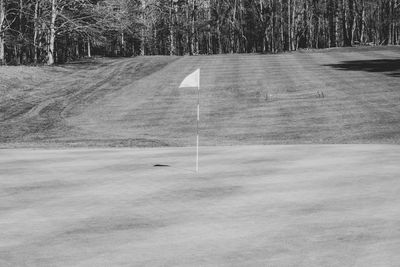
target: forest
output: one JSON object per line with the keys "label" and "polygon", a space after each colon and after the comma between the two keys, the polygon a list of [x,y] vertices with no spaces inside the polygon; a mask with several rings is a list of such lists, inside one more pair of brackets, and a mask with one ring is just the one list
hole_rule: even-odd
{"label": "forest", "polygon": [[83,57],[104,56],[120,57],[142,55],[188,55],[234,53],[276,53],[301,49],[313,49],[361,45],[400,45],[400,27],[399,0],[212,0],[0,0],[0,65],[41,64],[49,65],[76,60]]}

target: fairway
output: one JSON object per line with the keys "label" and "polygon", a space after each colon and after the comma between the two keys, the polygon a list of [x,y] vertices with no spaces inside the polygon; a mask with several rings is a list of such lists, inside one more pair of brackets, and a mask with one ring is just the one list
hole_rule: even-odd
{"label": "fairway", "polygon": [[[31,150],[2,150],[0,156],[0,226],[1,230],[0,249],[0,266],[7,266],[398,266],[400,245],[400,184],[398,180],[400,172],[400,150],[399,146],[379,145],[302,145],[292,146],[207,147],[202,149],[200,175],[194,175],[193,148]],[[168,164],[169,168],[154,168],[153,164]]]}
{"label": "fairway", "polygon": [[[333,143],[399,143],[400,137],[400,77],[400,47],[378,47],[374,48],[352,48],[297,52],[275,55],[246,54],[186,57],[142,57],[127,59],[101,59],[50,68],[11,67],[0,69],[0,90],[2,94],[0,98],[0,139],[2,147],[109,146],[137,147],[162,146],[191,146],[195,144],[197,94],[195,89],[177,89],[183,78],[197,68],[201,68],[201,88],[200,92],[201,112],[200,132],[202,145],[235,145]],[[324,98],[318,96],[324,93]]]}

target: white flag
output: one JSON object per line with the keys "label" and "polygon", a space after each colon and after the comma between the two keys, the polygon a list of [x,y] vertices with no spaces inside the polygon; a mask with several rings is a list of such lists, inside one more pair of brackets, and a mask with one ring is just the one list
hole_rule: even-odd
{"label": "white flag", "polygon": [[200,81],[200,69],[198,69],[192,73],[185,78],[180,85],[179,88],[194,87],[198,87],[199,89]]}

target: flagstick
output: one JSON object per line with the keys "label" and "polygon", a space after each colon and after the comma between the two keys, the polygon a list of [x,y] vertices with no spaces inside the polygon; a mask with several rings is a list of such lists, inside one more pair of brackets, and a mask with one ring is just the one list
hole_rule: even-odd
{"label": "flagstick", "polygon": [[198,95],[197,112],[197,139],[196,156],[196,171],[198,174],[199,170],[199,129],[200,111],[200,74],[199,72],[198,87]]}
{"label": "flagstick", "polygon": [[199,171],[199,131],[200,111],[200,69],[197,69],[197,70],[186,77],[181,83],[179,87],[180,88],[196,88],[196,86],[198,90],[197,113],[197,134],[196,155],[196,173],[200,172]]}

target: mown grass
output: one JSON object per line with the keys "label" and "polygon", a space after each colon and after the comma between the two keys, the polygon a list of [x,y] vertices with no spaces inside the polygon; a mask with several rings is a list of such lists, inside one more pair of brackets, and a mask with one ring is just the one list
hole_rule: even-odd
{"label": "mown grass", "polygon": [[[399,47],[380,48],[352,48],[299,52],[276,55],[229,55],[174,58],[166,57],[143,57],[119,60],[103,60],[98,64],[78,64],[48,68],[35,68],[36,73],[24,79],[18,79],[18,75],[8,75],[5,80],[0,101],[2,105],[0,120],[2,146],[58,146],[190,146],[194,144],[197,93],[195,89],[178,89],[179,82],[194,69],[201,68],[201,144],[208,145],[321,143],[399,143],[400,137],[400,89]],[[11,70],[3,67],[0,73]],[[44,76],[40,82],[34,80]],[[19,67],[11,69],[19,72]]]}
{"label": "mown grass", "polygon": [[[398,266],[400,245],[399,174],[400,147],[391,145],[280,145],[274,146],[201,147],[200,172],[197,176],[194,171],[195,150],[191,148],[117,149],[9,149],[0,154],[0,214],[1,235],[0,242],[0,266],[307,266]],[[153,168],[156,163],[171,165],[165,168]]]}

